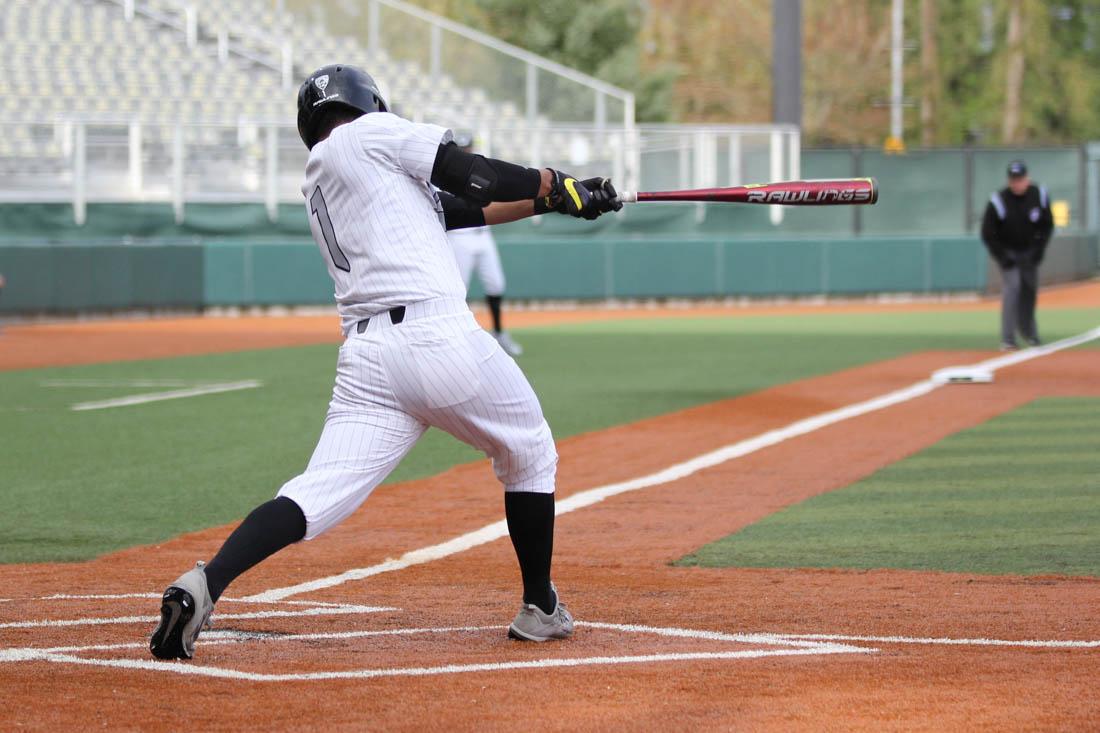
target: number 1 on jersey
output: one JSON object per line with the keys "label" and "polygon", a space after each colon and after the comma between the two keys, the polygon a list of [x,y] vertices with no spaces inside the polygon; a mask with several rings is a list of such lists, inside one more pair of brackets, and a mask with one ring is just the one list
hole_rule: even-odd
{"label": "number 1 on jersey", "polygon": [[318,185],[310,198],[311,213],[316,216],[330,255],[336,268],[346,272],[351,272],[350,264],[338,243],[331,219],[320,187]]}

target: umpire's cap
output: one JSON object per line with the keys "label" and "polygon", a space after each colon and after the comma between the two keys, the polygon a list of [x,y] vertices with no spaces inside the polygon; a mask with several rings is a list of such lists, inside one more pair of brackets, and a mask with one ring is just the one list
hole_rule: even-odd
{"label": "umpire's cap", "polygon": [[1028,175],[1028,170],[1024,161],[1017,159],[1010,163],[1007,169],[1007,175],[1011,178],[1018,178]]}
{"label": "umpire's cap", "polygon": [[319,125],[326,112],[337,105],[361,114],[389,110],[377,84],[368,73],[357,67],[344,64],[324,66],[312,73],[301,86],[298,95],[298,130],[301,138],[308,148],[312,149],[318,140]]}

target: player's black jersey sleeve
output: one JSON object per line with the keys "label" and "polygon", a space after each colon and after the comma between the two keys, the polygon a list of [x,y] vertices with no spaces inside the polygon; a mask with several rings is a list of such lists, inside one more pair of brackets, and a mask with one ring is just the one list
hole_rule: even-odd
{"label": "player's black jersey sleeve", "polygon": [[465,198],[458,197],[446,191],[439,191],[438,195],[444,214],[445,229],[449,231],[456,229],[484,226],[485,222],[482,206]]}
{"label": "player's black jersey sleeve", "polygon": [[506,202],[534,199],[538,194],[541,183],[541,174],[538,170],[462,151],[451,141],[439,146],[431,176],[431,183],[440,189],[483,206],[495,201]]}

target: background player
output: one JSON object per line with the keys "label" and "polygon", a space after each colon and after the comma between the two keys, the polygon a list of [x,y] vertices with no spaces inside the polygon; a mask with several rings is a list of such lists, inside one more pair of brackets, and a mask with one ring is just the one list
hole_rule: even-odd
{"label": "background player", "polygon": [[1035,314],[1039,281],[1038,269],[1053,231],[1053,220],[1047,189],[1032,184],[1024,160],[1010,162],[1007,171],[1007,187],[992,194],[984,215],[981,232],[982,240],[1001,270],[1002,286],[1001,350],[1013,350],[1017,348],[1016,335],[1018,331],[1029,346],[1037,346],[1040,342]]}
{"label": "background player", "polygon": [[413,123],[391,114],[372,77],[356,67],[335,64],[318,70],[300,87],[298,129],[310,152],[303,189],[312,232],[332,279],[346,339],[339,353],[336,381],[322,435],[305,472],[283,485],[276,498],[256,508],[231,535],[207,567],[201,562],[170,585],[163,595],[160,621],[150,640],[150,650],[158,658],[191,658],[194,642],[221,594],[234,578],[289,544],[316,537],[351,514],[398,464],[429,426],[437,426],[486,453],[505,489],[505,515],[523,579],[523,605],[508,629],[513,638],[536,641],[567,638],[574,624],[550,580],[557,452],[537,398],[518,366],[476,322],[465,301],[465,290],[444,229],[505,222],[557,209],[573,216],[593,218],[621,207],[610,184],[601,180],[593,191],[562,172],[527,168],[466,153],[453,144],[450,131],[435,125]]}
{"label": "background player", "polygon": [[[508,354],[514,357],[522,355],[522,348],[502,327],[501,307],[506,285],[505,278],[496,244],[489,226],[454,229],[448,231],[448,238],[453,248],[463,282],[469,288],[472,273],[475,269],[484,292],[487,306],[492,318],[492,334]],[[467,131],[455,131],[454,142],[463,152],[472,153],[474,145],[473,134]]]}

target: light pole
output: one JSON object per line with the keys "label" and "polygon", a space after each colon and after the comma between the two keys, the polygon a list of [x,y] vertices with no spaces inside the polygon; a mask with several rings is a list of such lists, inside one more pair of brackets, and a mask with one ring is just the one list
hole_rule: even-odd
{"label": "light pole", "polygon": [[903,64],[904,0],[892,0],[891,29],[891,85],[890,108],[890,133],[883,148],[888,152],[904,152],[905,148],[903,137]]}

